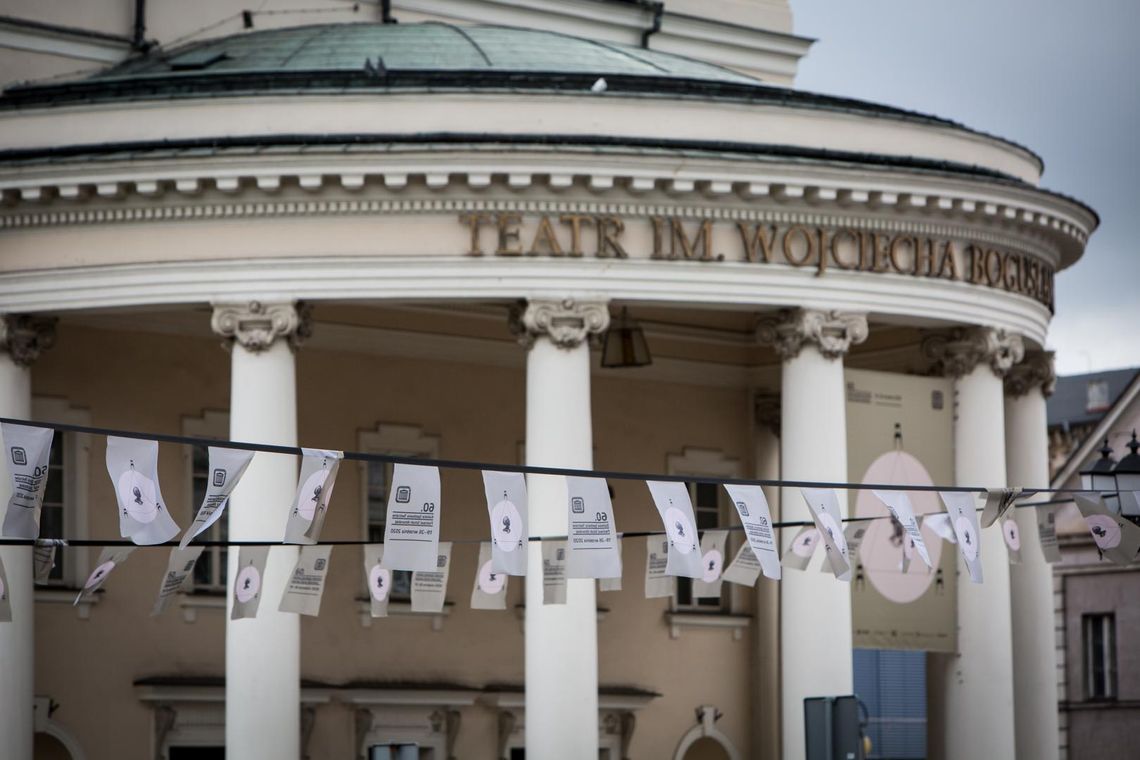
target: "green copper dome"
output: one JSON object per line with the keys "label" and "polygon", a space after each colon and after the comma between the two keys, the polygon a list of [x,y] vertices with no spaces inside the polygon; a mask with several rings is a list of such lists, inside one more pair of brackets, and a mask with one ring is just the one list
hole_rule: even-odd
{"label": "green copper dome", "polygon": [[213,75],[357,72],[434,72],[582,74],[698,80],[756,86],[760,81],[718,66],[678,56],[614,43],[594,41],[555,32],[498,26],[457,26],[440,23],[396,24],[349,23],[305,26],[256,31],[193,43],[167,51],[158,50],[99,73],[93,79],[184,78]]}

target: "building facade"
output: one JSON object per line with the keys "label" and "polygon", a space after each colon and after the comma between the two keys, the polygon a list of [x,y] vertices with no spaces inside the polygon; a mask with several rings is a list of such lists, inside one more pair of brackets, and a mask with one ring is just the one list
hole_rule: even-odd
{"label": "building facade", "polygon": [[[2,415],[108,428],[425,457],[711,477],[846,482],[871,443],[849,413],[855,371],[926,377],[928,406],[944,414],[948,477],[960,485],[1042,487],[1049,478],[1044,394],[1053,376],[1044,343],[1053,305],[1053,274],[1079,260],[1097,216],[1080,202],[1038,187],[1043,161],[1025,147],[943,119],[791,88],[796,62],[807,50],[784,2],[420,2],[310,6],[282,1],[247,14],[220,3],[190,9],[152,4],[140,24],[133,4],[105,0],[66,20],[27,2],[0,24],[10,85],[0,100],[0,359]],[[14,621],[0,625],[0,733],[11,738],[11,757],[211,757],[223,744],[232,758],[379,757],[411,744],[420,758],[804,757],[803,698],[853,692],[852,590],[813,567],[701,601],[680,583],[672,599],[644,599],[645,541],[624,540],[622,590],[599,592],[592,581],[570,580],[566,605],[543,605],[540,543],[530,546],[531,583],[511,581],[507,612],[472,611],[466,601],[486,520],[476,473],[443,470],[443,539],[456,541],[445,611],[425,616],[396,598],[389,619],[370,617],[358,548],[335,549],[320,617],[306,619],[265,604],[255,620],[229,620],[226,603],[236,568],[222,548],[208,548],[175,612],[147,618],[167,553],[139,548],[94,601],[70,606],[98,552],[66,546],[49,584],[33,587],[30,547],[3,547]],[[954,647],[927,657],[928,757],[1057,757],[1052,575],[1036,549],[1034,515],[1020,509],[1025,562],[1009,566],[999,531],[984,533],[985,584],[958,583],[950,602]],[[98,539],[118,536],[101,436],[59,434],[43,535]],[[297,479],[294,457],[258,454],[213,538],[278,540]],[[342,468],[323,537],[353,541],[382,535],[389,471],[372,465]],[[200,447],[162,447],[160,474],[173,516],[187,526],[206,477]],[[625,310],[642,325],[654,357],[649,367],[600,368],[596,344]],[[529,478],[532,536],[565,534],[564,486],[557,477]],[[625,532],[660,528],[643,485],[612,481],[617,521]],[[736,518],[723,493],[692,485],[701,528],[730,527]],[[285,585],[297,548],[273,548],[264,581],[267,601]],[[810,517],[797,489],[768,493],[779,520]]]}

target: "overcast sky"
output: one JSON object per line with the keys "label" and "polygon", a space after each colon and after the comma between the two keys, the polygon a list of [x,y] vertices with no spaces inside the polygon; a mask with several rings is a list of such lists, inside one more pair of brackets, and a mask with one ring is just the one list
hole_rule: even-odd
{"label": "overcast sky", "polygon": [[1041,186],[1079,198],[1100,213],[1101,222],[1080,262],[1057,277],[1056,315],[1049,333],[1049,347],[1056,350],[1059,375],[1140,365],[1140,42],[1140,0],[792,0],[796,33],[818,40],[800,67],[797,85],[802,89],[853,96],[945,117],[1023,143],[1043,157],[1046,168]]}

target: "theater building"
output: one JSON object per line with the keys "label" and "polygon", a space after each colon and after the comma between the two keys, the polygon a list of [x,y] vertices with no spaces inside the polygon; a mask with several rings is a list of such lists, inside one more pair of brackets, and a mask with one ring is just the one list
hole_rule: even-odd
{"label": "theater building", "polygon": [[[276,2],[244,15],[223,4],[150,4],[135,35],[135,2],[99,0],[68,19],[35,2],[12,2],[0,39],[7,88],[0,99],[0,412],[4,416],[135,431],[436,458],[708,477],[1045,487],[1049,481],[1045,402],[1053,371],[1045,347],[1057,272],[1078,262],[1098,217],[1082,203],[1039,186],[1043,160],[1025,146],[937,117],[794,89],[795,67],[812,42],[796,35],[783,0],[675,2],[402,1],[374,4]],[[455,541],[445,610],[420,614],[397,594],[386,618],[371,618],[358,546],[335,548],[318,618],[276,611],[297,547],[273,547],[257,619],[230,621],[226,550],[208,547],[194,572],[194,588],[161,616],[149,617],[169,552],[140,547],[92,600],[72,606],[99,548],[66,546],[46,584],[33,585],[30,547],[3,547],[13,622],[0,624],[0,730],[8,758],[207,758],[365,757],[490,758],[804,758],[803,698],[855,692],[853,649],[919,651],[928,758],[1059,757],[1052,575],[1039,550],[1035,510],[1017,510],[1022,562],[1010,565],[1000,530],[984,532],[985,584],[960,578],[957,549],[923,528],[937,555],[930,571],[899,573],[886,520],[868,531],[854,583],[840,583],[818,565],[701,598],[683,581],[670,598],[644,598],[646,540],[625,539],[621,591],[570,579],[566,605],[543,604],[540,544],[530,546],[530,582],[511,580],[506,611],[471,610],[469,598],[487,515],[478,472],[443,469],[442,540]],[[41,535],[74,539],[119,538],[102,435],[57,433]],[[280,540],[297,479],[295,457],[258,453],[210,539]],[[354,541],[382,537],[390,470],[382,464],[344,464],[322,538]],[[159,476],[172,515],[186,528],[206,484],[205,447],[162,444]],[[531,535],[565,535],[564,485],[550,475],[529,481]],[[644,483],[611,480],[618,530],[661,530]],[[723,489],[692,484],[700,529],[738,524]],[[768,490],[779,520],[809,519],[798,489]],[[886,515],[866,491],[849,494],[851,515]],[[650,355],[613,350],[640,330]],[[917,512],[941,510],[935,496],[913,494]]]}

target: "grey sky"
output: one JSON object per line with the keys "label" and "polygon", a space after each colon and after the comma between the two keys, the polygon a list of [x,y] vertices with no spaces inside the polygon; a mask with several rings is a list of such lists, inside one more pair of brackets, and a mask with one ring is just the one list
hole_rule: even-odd
{"label": "grey sky", "polygon": [[1057,277],[1056,312],[1048,344],[1056,350],[1059,374],[1140,365],[1140,81],[1140,43],[1140,1],[1124,0],[792,0],[796,33],[819,40],[801,65],[798,88],[847,95],[943,116],[1026,145],[1044,157],[1046,168],[1042,185],[1088,202],[1101,216],[1101,223],[1080,263]]}

